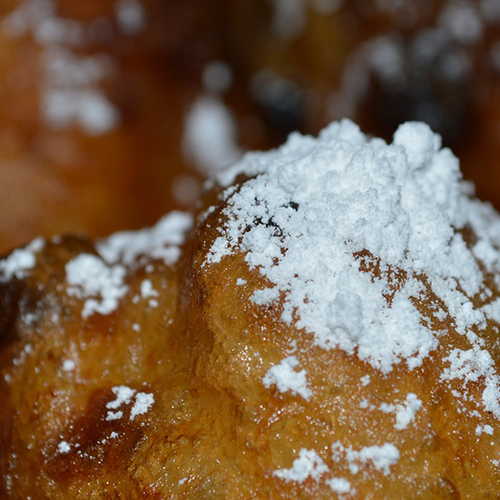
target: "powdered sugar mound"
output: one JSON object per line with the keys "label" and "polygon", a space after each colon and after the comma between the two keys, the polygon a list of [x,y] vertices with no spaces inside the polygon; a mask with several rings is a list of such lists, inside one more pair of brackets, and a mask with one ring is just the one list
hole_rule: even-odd
{"label": "powdered sugar mound", "polygon": [[126,273],[126,269],[120,265],[109,266],[98,257],[90,254],[81,254],[66,264],[67,295],[85,299],[84,306],[82,312],[82,317],[86,318],[97,312],[104,315],[111,314],[118,306],[119,300],[126,294],[128,287],[124,284],[124,280]]}
{"label": "powdered sugar mound", "polygon": [[263,379],[264,385],[268,388],[275,384],[280,392],[284,393],[289,391],[302,397],[307,400],[311,397],[312,393],[307,384],[306,372],[305,370],[295,371],[299,364],[298,360],[294,355],[286,358],[278,365],[272,367],[266,374]]}
{"label": "powdered sugar mound", "polygon": [[15,277],[19,279],[26,277],[29,271],[35,267],[36,263],[36,253],[38,252],[44,247],[45,243],[42,238],[35,238],[23,248],[16,249],[6,258],[0,261],[0,281],[7,281]]}
{"label": "powdered sugar mound", "polygon": [[[439,300],[434,303],[436,316],[453,318],[455,329],[465,336],[479,357],[480,340],[474,330],[484,325],[492,311],[476,309],[471,299],[482,291],[484,278],[477,259],[490,272],[499,271],[500,221],[492,210],[469,198],[469,189],[462,183],[458,161],[448,148],[441,148],[441,138],[422,123],[406,123],[397,130],[392,144],[365,136],[354,123],[346,120],[330,125],[316,138],[293,133],[283,147],[267,153],[251,153],[234,166],[217,174],[216,182],[227,187],[242,173],[249,179],[236,190],[228,189],[225,194],[224,224],[207,257],[207,263],[216,263],[236,252],[242,252],[250,268],[257,269],[270,285],[254,293],[253,302],[258,305],[270,304],[280,297],[283,304],[282,320],[314,335],[315,343],[325,349],[339,348],[368,362],[384,372],[388,372],[402,360],[411,368],[419,365],[438,345],[438,335],[427,327],[414,303],[420,299],[429,300],[428,285]],[[483,397],[491,408],[499,394],[498,385],[490,373],[487,394]],[[478,238],[472,252],[461,231],[470,227]]]}
{"label": "powdered sugar mound", "polygon": [[345,459],[351,473],[356,474],[364,467],[371,465],[376,469],[383,472],[384,476],[390,474],[390,467],[398,462],[400,455],[399,451],[393,444],[387,443],[381,446],[373,446],[365,447],[358,451],[350,447],[345,448],[339,441],[332,445],[333,461],[340,462]]}
{"label": "powdered sugar mound", "polygon": [[164,216],[154,227],[135,231],[125,231],[116,233],[96,244],[99,253],[105,261],[111,264],[120,262],[128,266],[133,264],[142,256],[163,260],[168,265],[174,264],[180,256],[181,252],[179,246],[184,243],[186,233],[191,229],[194,220],[190,214],[174,211]]}
{"label": "powdered sugar mound", "polygon": [[326,473],[329,470],[327,466],[318,454],[313,450],[308,450],[304,448],[299,451],[299,457],[295,459],[290,469],[281,469],[274,472],[274,475],[287,481],[293,481],[301,483],[310,478],[318,481],[322,474]]}

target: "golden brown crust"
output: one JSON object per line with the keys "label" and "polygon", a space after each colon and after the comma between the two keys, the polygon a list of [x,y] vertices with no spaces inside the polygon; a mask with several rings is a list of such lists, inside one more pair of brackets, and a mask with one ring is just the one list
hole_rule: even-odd
{"label": "golden brown crust", "polygon": [[[95,252],[89,243],[72,240],[47,244],[38,254],[36,266],[27,278],[2,284],[3,323],[0,392],[3,407],[1,414],[0,490],[5,498],[69,499],[144,498],[260,498],[281,499],[338,498],[325,481],[309,478],[301,483],[279,479],[274,472],[290,468],[300,449],[316,449],[333,477],[347,478],[356,489],[350,498],[496,498],[500,482],[495,459],[500,453],[500,445],[488,433],[476,434],[477,426],[496,425],[496,419],[480,406],[484,381],[469,382],[467,397],[457,399],[453,392],[463,393],[463,380],[441,381],[445,356],[464,341],[454,329],[452,318],[435,319],[429,307],[436,299],[429,290],[418,307],[436,330],[447,329],[446,341],[420,367],[410,370],[402,363],[385,375],[367,363],[340,350],[324,350],[314,345],[312,337],[281,322],[279,307],[255,306],[249,297],[266,283],[257,271],[250,271],[241,253],[207,266],[206,256],[221,227],[222,204],[200,223],[190,237],[177,266],[150,259],[129,267],[125,281],[129,288],[116,310],[108,315],[94,314],[82,320],[82,300],[68,295],[65,265],[79,255]],[[262,385],[267,370],[288,355],[292,346],[315,391],[309,400]],[[329,450],[336,442],[339,455],[377,443],[394,443],[401,458],[385,472],[367,463],[354,475],[345,460],[336,461]],[[410,392],[423,404],[409,427],[395,429],[395,413],[379,411],[382,404],[399,403]],[[144,413],[130,419],[134,399],[110,410],[118,385],[155,396],[153,405]],[[141,297],[141,283],[147,278],[157,292],[158,307]],[[367,253],[360,253],[361,269],[378,277],[378,263]],[[496,345],[491,324],[484,333],[488,343]],[[404,273],[394,273],[395,288],[405,279]],[[119,409],[123,416],[109,420],[109,412]],[[71,370],[64,371],[65,359],[75,362]],[[237,278],[246,280],[245,286],[236,286]],[[371,383],[361,383],[368,374]]]}

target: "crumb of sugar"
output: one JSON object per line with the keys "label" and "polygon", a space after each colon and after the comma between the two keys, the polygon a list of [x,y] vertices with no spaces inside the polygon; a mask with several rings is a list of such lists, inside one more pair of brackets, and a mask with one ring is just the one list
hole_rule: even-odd
{"label": "crumb of sugar", "polygon": [[73,360],[67,359],[63,361],[62,366],[62,370],[66,372],[70,372],[74,370],[75,368],[75,363]]}
{"label": "crumb of sugar", "polygon": [[351,484],[347,479],[343,478],[333,478],[326,481],[334,493],[342,494],[353,493],[353,490]]}
{"label": "crumb of sugar", "polygon": [[448,34],[459,42],[465,44],[473,44],[479,41],[483,34],[483,23],[479,12],[472,2],[449,2],[445,7],[439,16],[438,22],[448,33]]}
{"label": "crumb of sugar", "polygon": [[400,430],[407,428],[409,424],[415,420],[416,413],[422,406],[422,402],[414,393],[409,393],[405,401],[401,404],[392,404],[382,403],[380,406],[380,410],[385,413],[395,413],[396,417],[395,429]]}
{"label": "crumb of sugar", "polygon": [[289,356],[281,361],[281,363],[270,368],[263,379],[264,386],[268,388],[275,385],[280,392],[283,393],[290,391],[291,393],[301,395],[304,399],[309,400],[312,394],[312,393],[308,386],[306,370],[294,371],[299,366],[299,362],[295,356]]}
{"label": "crumb of sugar", "polygon": [[359,451],[355,450],[351,447],[345,447],[338,441],[332,445],[332,459],[336,462],[346,461],[350,471],[354,475],[359,473],[362,468],[370,465],[387,476],[390,472],[390,467],[398,462],[400,457],[399,451],[394,445],[389,443],[379,446],[362,447]]}
{"label": "crumb of sugar", "polygon": [[[330,125],[315,138],[294,133],[283,146],[274,151],[249,153],[237,164],[216,174],[215,182],[228,189],[223,195],[226,205],[223,211],[224,223],[208,254],[205,264],[214,264],[237,252],[243,254],[250,269],[255,269],[270,282],[268,288],[257,290],[251,299],[255,304],[272,305],[279,297],[283,299],[282,321],[314,335],[315,343],[325,349],[341,349],[360,358],[384,373],[390,372],[396,363],[405,362],[410,369],[417,367],[438,347],[440,335],[426,326],[414,302],[428,294],[420,276],[424,277],[438,300],[433,304],[436,318],[451,319],[454,328],[471,345],[468,354],[451,354],[443,378],[485,379],[484,407],[500,418],[500,381],[494,370],[490,356],[478,334],[491,316],[498,315],[493,307],[476,308],[470,298],[485,290],[482,267],[493,275],[500,266],[500,217],[489,207],[469,197],[470,189],[462,181],[458,162],[449,149],[441,147],[441,138],[422,123],[405,123],[397,129],[392,144],[365,136],[354,123],[345,120]],[[359,271],[365,254],[379,266],[380,272],[376,279],[368,272]],[[474,252],[469,249],[460,231],[467,226],[471,228],[477,239]],[[403,277],[397,290],[391,291],[390,275],[397,270]],[[240,173],[249,179],[236,191],[228,187]],[[391,301],[385,299],[390,290]]]}
{"label": "crumb of sugar", "polygon": [[0,261],[0,281],[7,281],[15,277],[19,279],[25,278],[30,270],[34,268],[36,264],[36,254],[45,246],[45,241],[41,238],[35,238],[23,248],[16,249],[7,257]]}
{"label": "crumb of sugar", "polygon": [[107,413],[106,420],[108,421],[112,421],[120,419],[123,417],[123,412],[121,411],[108,411]]}
{"label": "crumb of sugar", "polygon": [[173,211],[165,216],[153,227],[136,231],[128,231],[118,232],[100,241],[96,245],[98,251],[104,260],[110,264],[122,263],[127,266],[133,265],[142,257],[163,260],[166,265],[172,265],[176,263],[181,253],[180,247],[184,242],[186,234],[193,226],[193,219],[190,214],[177,211]]}
{"label": "crumb of sugar", "polygon": [[361,377],[360,382],[362,386],[366,386],[370,384],[370,376],[368,375],[364,375],[366,376]]}
{"label": "crumb of sugar", "polygon": [[126,386],[116,386],[112,388],[112,393],[116,395],[115,400],[111,401],[106,404],[106,409],[118,409],[121,405],[130,403],[131,399],[135,395],[136,391]]}
{"label": "crumb of sugar", "polygon": [[292,481],[300,483],[303,483],[306,479],[311,478],[318,481],[321,476],[329,470],[327,466],[318,454],[313,450],[309,450],[304,448],[299,451],[299,457],[295,459],[290,469],[282,469],[274,471],[273,475],[287,481]]}
{"label": "crumb of sugar", "polygon": [[65,441],[63,439],[58,445],[58,452],[62,454],[66,454],[70,452],[71,450],[71,445]]}
{"label": "crumb of sugar", "polygon": [[134,420],[137,415],[141,415],[147,413],[150,408],[153,404],[155,402],[153,394],[141,392],[136,395],[134,404],[131,410],[130,420]]}
{"label": "crumb of sugar", "polygon": [[153,394],[143,392],[139,392],[126,386],[116,386],[111,389],[115,396],[115,400],[109,401],[106,405],[106,409],[108,409],[106,420],[111,421],[119,419],[123,417],[123,409],[119,409],[126,405],[129,405],[133,402],[130,412],[129,420],[133,421],[138,415],[142,415],[148,412],[150,408],[155,402]]}
{"label": "crumb of sugar", "polygon": [[159,294],[153,287],[151,280],[147,279],[145,279],[141,282],[140,289],[142,298],[145,299],[152,297],[157,297],[160,295]]}
{"label": "crumb of sugar", "polygon": [[104,94],[96,89],[71,89],[47,88],[43,94],[41,106],[46,122],[53,128],[57,130],[67,128],[75,124],[79,126],[89,135],[101,135],[115,128],[119,122],[119,115],[117,110],[104,95]]}
{"label": "crumb of sugar", "polygon": [[493,435],[494,431],[493,427],[489,425],[483,425],[485,426],[478,425],[475,430],[476,435],[480,436],[480,435],[484,433],[489,435]]}
{"label": "crumb of sugar", "polygon": [[94,255],[88,254],[81,254],[66,264],[67,295],[85,300],[82,312],[82,317],[86,318],[95,313],[99,313],[105,315],[112,313],[118,306],[120,299],[124,297],[129,288],[124,284],[126,269],[120,265],[115,265],[109,266],[100,258]]}

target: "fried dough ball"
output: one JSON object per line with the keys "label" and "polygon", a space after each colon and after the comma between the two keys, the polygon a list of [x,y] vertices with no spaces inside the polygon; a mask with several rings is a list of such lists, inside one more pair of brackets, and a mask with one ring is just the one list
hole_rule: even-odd
{"label": "fried dough ball", "polygon": [[498,332],[500,217],[488,206],[472,198],[462,182],[456,158],[423,123],[401,125],[390,144],[364,136],[352,122],[333,123],[316,138],[295,134],[280,150],[252,154],[212,179],[212,186],[193,215],[173,212],[151,229],[117,234],[94,243],[76,239],[36,240],[0,261],[1,289],[0,430],[0,494],[7,499],[208,498],[337,499],[354,498],[497,498],[500,487],[500,392]]}

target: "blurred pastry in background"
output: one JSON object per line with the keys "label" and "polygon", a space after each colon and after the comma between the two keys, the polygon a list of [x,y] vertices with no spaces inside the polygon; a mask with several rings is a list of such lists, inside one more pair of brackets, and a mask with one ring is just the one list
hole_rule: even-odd
{"label": "blurred pastry in background", "polygon": [[500,171],[496,164],[500,151],[500,7],[497,0],[425,0],[417,4],[395,0],[253,0],[249,2],[178,0],[93,0],[82,5],[66,0],[6,0],[0,7],[0,95],[3,104],[0,115],[0,249],[5,251],[36,236],[70,232],[97,237],[116,230],[151,224],[170,208],[188,208],[197,199],[202,181],[215,170],[236,160],[244,151],[278,146],[294,130],[315,134],[333,119],[352,118],[368,132],[389,139],[399,123],[409,120],[425,120],[460,157],[465,177],[474,180],[479,196],[500,206]]}

